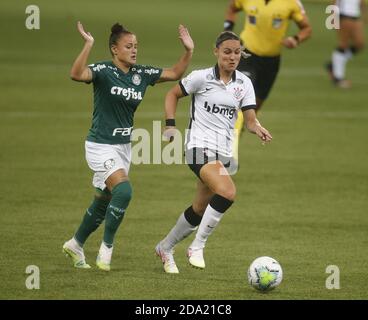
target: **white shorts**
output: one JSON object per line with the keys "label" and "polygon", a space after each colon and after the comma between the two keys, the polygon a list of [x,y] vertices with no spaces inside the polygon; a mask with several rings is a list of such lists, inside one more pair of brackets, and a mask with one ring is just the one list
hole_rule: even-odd
{"label": "white shorts", "polygon": [[103,144],[87,141],[85,143],[85,153],[87,162],[90,169],[94,171],[94,174],[92,183],[94,187],[103,190],[107,187],[106,186],[105,181],[111,174],[120,169],[123,169],[127,176],[129,171],[131,160],[131,144]]}

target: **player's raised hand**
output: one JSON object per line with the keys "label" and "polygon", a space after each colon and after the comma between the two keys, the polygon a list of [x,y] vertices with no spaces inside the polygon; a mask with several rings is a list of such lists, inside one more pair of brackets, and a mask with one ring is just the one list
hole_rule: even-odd
{"label": "player's raised hand", "polygon": [[194,43],[191,37],[187,28],[180,24],[179,27],[179,37],[183,45],[187,51],[193,51],[194,49]]}
{"label": "player's raised hand", "polygon": [[77,27],[77,28],[79,32],[86,42],[93,44],[94,43],[94,39],[90,32],[86,32],[83,27],[82,23],[79,21],[78,20]]}

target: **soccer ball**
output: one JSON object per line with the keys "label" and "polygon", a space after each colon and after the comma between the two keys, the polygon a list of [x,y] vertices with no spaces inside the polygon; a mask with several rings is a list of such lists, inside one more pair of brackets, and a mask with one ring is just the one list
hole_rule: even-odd
{"label": "soccer ball", "polygon": [[276,260],[270,257],[264,256],[255,259],[251,264],[248,270],[248,281],[251,286],[260,291],[264,292],[272,290],[280,284],[283,278],[283,274],[281,266]]}

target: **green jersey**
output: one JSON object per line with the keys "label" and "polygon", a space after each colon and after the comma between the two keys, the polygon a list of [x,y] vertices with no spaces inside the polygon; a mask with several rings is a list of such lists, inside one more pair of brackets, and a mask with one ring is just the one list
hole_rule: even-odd
{"label": "green jersey", "polygon": [[92,124],[87,137],[88,141],[105,144],[122,144],[129,143],[134,121],[134,114],[138,106],[142,100],[148,85],[154,85],[162,73],[162,69],[149,66],[139,65],[133,65],[127,73],[116,67],[112,61],[107,61],[89,65],[93,76],[92,80],[94,89],[94,107]]}

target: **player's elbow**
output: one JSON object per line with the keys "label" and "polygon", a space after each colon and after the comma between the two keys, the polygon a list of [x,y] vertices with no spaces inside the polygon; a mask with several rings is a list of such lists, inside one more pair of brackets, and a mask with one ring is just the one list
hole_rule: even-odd
{"label": "player's elbow", "polygon": [[70,75],[71,80],[76,81],[80,81],[81,79],[80,80],[80,75],[74,72],[71,72]]}
{"label": "player's elbow", "polygon": [[175,87],[172,88],[167,92],[166,97],[166,101],[171,102],[177,102],[179,98]]}
{"label": "player's elbow", "polygon": [[181,78],[183,74],[184,73],[180,72],[174,68],[171,71],[170,77],[172,81],[176,81],[180,79],[181,79]]}

